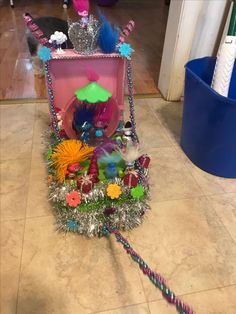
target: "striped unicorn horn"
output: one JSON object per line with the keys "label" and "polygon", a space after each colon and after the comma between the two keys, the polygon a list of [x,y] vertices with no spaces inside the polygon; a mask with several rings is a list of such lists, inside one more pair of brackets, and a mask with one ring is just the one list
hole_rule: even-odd
{"label": "striped unicorn horn", "polygon": [[49,47],[49,48],[53,46],[52,45],[42,31],[34,21],[32,16],[28,13],[25,13],[23,16],[23,18],[27,27],[36,39],[41,45]]}

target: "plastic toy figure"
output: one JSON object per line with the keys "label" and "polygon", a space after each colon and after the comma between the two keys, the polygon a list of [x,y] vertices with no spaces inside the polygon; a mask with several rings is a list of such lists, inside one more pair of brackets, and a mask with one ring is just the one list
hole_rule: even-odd
{"label": "plastic toy figure", "polygon": [[89,6],[89,1],[87,0],[73,0],[73,4],[74,8],[78,14],[81,18],[81,22],[84,28],[88,24]]}

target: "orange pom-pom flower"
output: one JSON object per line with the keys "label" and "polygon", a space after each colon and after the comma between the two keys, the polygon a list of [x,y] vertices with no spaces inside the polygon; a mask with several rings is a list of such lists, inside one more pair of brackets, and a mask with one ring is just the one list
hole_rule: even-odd
{"label": "orange pom-pom flower", "polygon": [[91,147],[86,144],[83,144],[80,140],[68,139],[70,140],[65,140],[56,146],[56,147],[52,156],[52,162],[56,169],[57,178],[60,182],[64,182],[65,180],[66,173],[68,166],[72,165],[76,163],[79,163],[89,158],[94,150],[94,147]]}

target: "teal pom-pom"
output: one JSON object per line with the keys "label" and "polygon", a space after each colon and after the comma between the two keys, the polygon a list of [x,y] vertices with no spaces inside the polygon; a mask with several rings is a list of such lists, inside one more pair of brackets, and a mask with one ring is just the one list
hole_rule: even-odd
{"label": "teal pom-pom", "polygon": [[101,129],[97,129],[95,133],[96,137],[102,137],[103,135],[103,131]]}
{"label": "teal pom-pom", "polygon": [[133,51],[133,50],[130,45],[131,44],[123,43],[122,43],[119,48],[119,52],[121,55],[122,56],[127,58],[130,57]]}
{"label": "teal pom-pom", "polygon": [[41,47],[38,53],[39,58],[45,62],[49,61],[52,57],[51,53],[51,49],[47,47],[43,46],[44,47]]}
{"label": "teal pom-pom", "polygon": [[66,225],[69,231],[73,231],[74,232],[78,231],[79,227],[79,224],[74,220],[71,219],[67,220],[67,221]]}

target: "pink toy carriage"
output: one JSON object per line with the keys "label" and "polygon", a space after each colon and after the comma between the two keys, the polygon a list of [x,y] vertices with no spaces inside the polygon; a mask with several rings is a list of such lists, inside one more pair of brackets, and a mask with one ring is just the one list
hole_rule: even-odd
{"label": "pink toy carriage", "polygon": [[[56,48],[33,22],[31,17],[27,15],[25,20],[28,27],[43,46],[38,53],[45,64],[46,81],[48,90],[52,129],[48,142],[46,157],[50,181],[49,188],[49,196],[52,201],[59,230],[75,232],[91,237],[96,236],[103,236],[113,233],[134,261],[138,263],[140,268],[161,291],[165,299],[174,305],[179,313],[193,314],[192,309],[181,301],[166,285],[164,279],[158,274],[153,272],[122,236],[118,230],[128,230],[138,226],[142,223],[145,214],[149,208],[148,200],[149,196],[148,173],[150,158],[140,152],[135,123],[130,56],[132,50],[129,44],[124,42],[135,24],[131,20],[120,34],[102,17],[102,26],[91,16],[83,16],[80,21],[70,25],[68,33],[75,49],[62,51],[60,44],[61,34],[55,34]],[[125,75],[127,77],[130,120],[123,126],[124,95]],[[99,37],[102,52],[95,46]]]}
{"label": "pink toy carriage", "polygon": [[[45,65],[46,80],[48,91],[52,124],[54,131],[59,140],[61,127],[58,128],[57,114],[60,110],[60,119],[63,120],[63,128],[68,138],[76,138],[75,131],[72,126],[72,123],[76,102],[79,106],[78,98],[76,100],[75,91],[86,86],[89,82],[87,73],[90,69],[99,75],[98,82],[100,86],[111,93],[112,97],[112,115],[105,131],[107,137],[111,137],[114,133],[119,125],[123,121],[124,101],[124,89],[126,75],[128,85],[131,121],[134,134],[135,134],[134,110],[133,105],[132,87],[131,66],[130,60],[123,55],[117,50],[112,53],[104,53],[100,50],[95,48],[96,27],[99,27],[96,21],[92,16],[88,21],[94,28],[94,33],[88,39],[89,44],[84,45],[83,41],[79,41],[77,35],[79,23],[70,23],[69,30],[75,49],[65,49],[63,54],[58,53],[57,49],[53,49],[52,45],[39,28],[34,22],[32,17],[27,13],[24,17],[26,24],[41,45],[50,49],[50,58],[44,59]],[[119,41],[121,45],[128,45],[123,43],[125,39],[134,28],[134,22],[130,21],[120,34]]]}

